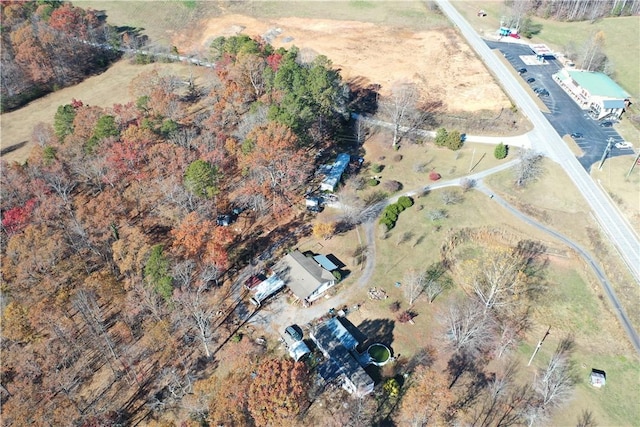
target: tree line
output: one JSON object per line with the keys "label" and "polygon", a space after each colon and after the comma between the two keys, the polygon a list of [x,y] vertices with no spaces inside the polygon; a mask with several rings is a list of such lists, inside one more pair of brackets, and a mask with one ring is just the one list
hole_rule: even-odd
{"label": "tree line", "polygon": [[564,21],[571,21],[594,20],[599,18],[638,15],[640,12],[640,1],[636,0],[546,0],[539,1],[528,0],[505,0],[506,4],[516,10],[519,15],[523,16],[529,13],[547,19],[552,19]]}
{"label": "tree line", "polygon": [[18,1],[11,0],[0,3],[2,53],[0,57],[2,69],[2,112],[17,108],[28,102],[53,90],[75,84],[87,76],[105,68],[111,62],[119,56],[119,52],[105,47],[118,43],[118,37],[113,27],[107,24],[105,17],[92,10],[84,10],[69,3],[56,0]]}

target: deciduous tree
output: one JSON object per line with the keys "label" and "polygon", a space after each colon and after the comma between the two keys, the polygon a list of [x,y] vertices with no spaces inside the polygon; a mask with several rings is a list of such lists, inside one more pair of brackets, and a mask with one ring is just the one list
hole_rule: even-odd
{"label": "deciduous tree", "polygon": [[408,389],[402,400],[399,417],[403,424],[414,427],[421,427],[429,425],[443,425],[448,424],[447,418],[449,414],[448,409],[450,405],[454,402],[454,396],[449,387],[449,381],[445,374],[435,369],[419,366],[414,373],[410,374],[410,384]]}
{"label": "deciduous tree", "polygon": [[308,400],[307,393],[309,385],[308,373],[305,365],[291,360],[272,359],[262,363],[256,371],[256,376],[251,384],[249,391],[249,410],[257,425],[295,425],[297,417],[307,404]]}

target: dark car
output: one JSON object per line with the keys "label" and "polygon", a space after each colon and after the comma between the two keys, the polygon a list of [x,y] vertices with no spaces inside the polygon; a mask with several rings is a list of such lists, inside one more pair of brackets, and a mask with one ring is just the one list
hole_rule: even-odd
{"label": "dark car", "polygon": [[600,123],[600,126],[603,127],[612,127],[613,125],[614,124],[610,121],[607,121]]}
{"label": "dark car", "polygon": [[297,325],[293,325],[289,326],[285,329],[285,333],[291,337],[294,341],[301,341],[303,338],[303,332],[301,328]]}
{"label": "dark car", "polygon": [[575,133],[571,133],[570,136],[575,139],[583,138],[583,134],[578,132],[573,132]]}
{"label": "dark car", "polygon": [[523,74],[527,72],[527,69],[523,67],[519,69],[518,68],[518,73],[521,74]]}
{"label": "dark car", "polygon": [[549,92],[545,89],[543,89],[538,92],[539,97],[540,96],[549,96]]}
{"label": "dark car", "polygon": [[528,83],[533,83],[535,80],[535,78],[531,77],[526,80]]}
{"label": "dark car", "polygon": [[318,205],[307,206],[307,209],[308,211],[317,213],[322,211],[323,209],[323,207],[318,204]]}

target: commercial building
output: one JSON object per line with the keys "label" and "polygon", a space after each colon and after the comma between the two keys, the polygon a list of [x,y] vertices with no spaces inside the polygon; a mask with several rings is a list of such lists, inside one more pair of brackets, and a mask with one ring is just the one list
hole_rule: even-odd
{"label": "commercial building", "polygon": [[619,118],[629,103],[630,95],[608,76],[599,72],[595,72],[564,69],[553,75],[554,80],[568,93],[581,108],[588,111],[595,118],[599,120],[607,118]]}

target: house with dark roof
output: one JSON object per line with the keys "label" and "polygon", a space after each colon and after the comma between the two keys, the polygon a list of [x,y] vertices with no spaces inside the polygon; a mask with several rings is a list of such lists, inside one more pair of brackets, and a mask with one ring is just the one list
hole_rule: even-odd
{"label": "house with dark roof", "polygon": [[607,75],[599,72],[592,72],[588,71],[564,69],[553,75],[554,80],[566,91],[582,109],[590,111],[598,120],[610,117],[614,117],[619,118],[629,103],[630,95]]}
{"label": "house with dark roof", "polygon": [[[313,258],[307,257],[297,250],[286,255],[273,269],[278,275],[282,279],[297,298],[305,303],[309,303],[321,297],[324,292],[332,287],[336,284],[336,280],[333,274]],[[327,267],[335,264],[325,262],[324,258],[321,258],[322,263]]]}
{"label": "house with dark roof", "polygon": [[318,372],[321,378],[327,383],[336,380],[340,381],[344,389],[358,397],[362,397],[372,392],[374,388],[374,381],[362,368],[370,361],[366,355],[360,355],[356,350],[359,342],[345,327],[340,321],[338,317],[334,317],[320,325],[310,332],[310,336],[325,357],[325,362],[318,366]]}

